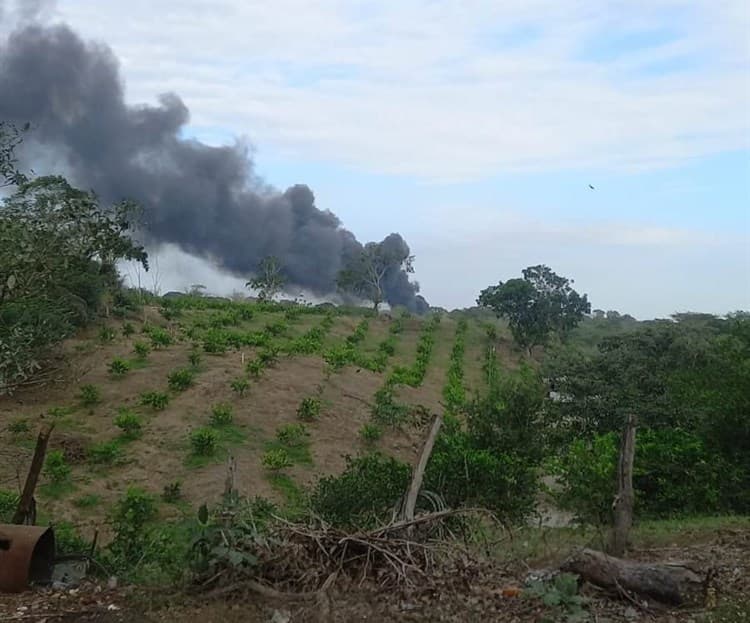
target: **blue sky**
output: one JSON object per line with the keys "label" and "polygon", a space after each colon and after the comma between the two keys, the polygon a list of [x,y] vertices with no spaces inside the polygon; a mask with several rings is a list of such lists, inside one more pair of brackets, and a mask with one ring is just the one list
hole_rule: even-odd
{"label": "blue sky", "polygon": [[110,44],[121,60],[129,102],[152,102],[160,92],[176,91],[192,112],[187,134],[218,145],[243,137],[254,145],[256,171],[280,189],[300,181],[312,186],[319,207],[333,210],[361,240],[379,239],[394,230],[403,233],[416,255],[416,276],[431,303],[449,307],[471,305],[481,287],[518,275],[529,264],[546,263],[588,293],[594,306],[652,318],[687,309],[720,313],[750,306],[750,5],[744,0],[528,0],[522,3],[498,0],[410,0],[388,2],[331,0],[279,0],[273,3],[237,0],[100,3],[93,0],[59,0],[52,20],[65,20],[84,35]]}

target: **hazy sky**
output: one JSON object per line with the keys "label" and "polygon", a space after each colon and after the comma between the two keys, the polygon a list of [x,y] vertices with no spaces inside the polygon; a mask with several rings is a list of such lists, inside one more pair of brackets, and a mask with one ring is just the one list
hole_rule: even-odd
{"label": "hazy sky", "polygon": [[232,143],[238,135],[253,142],[257,171],[280,189],[301,181],[314,189],[318,207],[333,210],[361,240],[380,239],[393,230],[403,234],[416,256],[416,277],[430,303],[448,307],[470,306],[483,286],[516,276],[529,264],[546,263],[588,294],[594,306],[651,318],[685,310],[720,312],[750,307],[750,3],[745,0],[450,0],[273,0],[175,0],[114,2],[61,0],[48,11],[47,22],[65,21],[84,36],[108,43],[119,57],[130,103],[151,102],[163,91],[177,91],[191,111],[190,135],[213,144]]}

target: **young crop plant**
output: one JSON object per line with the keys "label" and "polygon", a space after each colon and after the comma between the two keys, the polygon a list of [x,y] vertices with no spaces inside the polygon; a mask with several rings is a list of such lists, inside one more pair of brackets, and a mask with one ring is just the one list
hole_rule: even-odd
{"label": "young crop plant", "polygon": [[374,423],[365,423],[360,430],[360,437],[365,444],[371,445],[376,443],[382,437],[383,431],[381,427]]}
{"label": "young crop plant", "polygon": [[141,360],[145,360],[150,352],[150,348],[148,344],[142,341],[136,341],[133,346],[133,350],[137,358]]}
{"label": "young crop plant", "polygon": [[264,364],[258,359],[250,360],[246,365],[246,370],[253,378],[258,379],[262,376],[263,371],[265,368]]}
{"label": "young crop plant", "polygon": [[142,433],[142,424],[141,419],[136,413],[129,409],[125,408],[121,408],[115,418],[114,423],[122,432],[123,439],[132,440],[139,438]]}
{"label": "young crop plant", "polygon": [[265,348],[258,353],[258,358],[265,367],[270,367],[276,364],[278,360],[279,356],[279,349],[270,345]]}
{"label": "young crop plant", "polygon": [[94,406],[100,402],[101,398],[101,394],[99,388],[91,384],[86,384],[80,387],[78,397],[81,405],[88,407]]}
{"label": "young crop plant", "polygon": [[100,328],[98,336],[101,343],[107,343],[111,342],[115,339],[116,335],[115,330],[110,327],[104,326]]}
{"label": "young crop plant", "polygon": [[190,443],[194,454],[200,456],[211,456],[216,452],[218,444],[218,436],[215,430],[205,427],[194,430],[190,435]]}
{"label": "young crop plant", "polygon": [[282,448],[277,448],[266,451],[262,458],[262,465],[267,469],[273,471],[278,471],[292,465],[292,462],[286,450]]}
{"label": "young crop plant", "polygon": [[125,338],[132,336],[135,332],[135,328],[132,323],[128,322],[127,322],[123,324],[122,329],[122,333]]}
{"label": "young crop plant", "polygon": [[308,422],[318,419],[322,406],[320,397],[314,396],[308,396],[302,400],[297,410],[297,415],[299,419]]}
{"label": "young crop plant", "polygon": [[152,349],[157,349],[169,346],[172,342],[172,337],[166,330],[160,327],[151,327],[148,332],[151,342]]}
{"label": "young crop plant", "polygon": [[90,446],[87,451],[87,457],[89,462],[93,464],[104,465],[112,465],[120,459],[122,453],[122,449],[115,439],[110,441],[102,442]]}
{"label": "young crop plant", "polygon": [[163,491],[161,496],[163,501],[167,503],[176,503],[182,499],[181,481],[174,481],[164,486]]}
{"label": "young crop plant", "polygon": [[243,377],[237,377],[232,381],[230,385],[232,390],[236,392],[240,397],[244,396],[249,387],[249,383],[247,379]]}
{"label": "young crop plant", "polygon": [[201,354],[195,350],[192,350],[189,355],[189,362],[192,368],[199,368],[201,361]]}
{"label": "young crop plant", "polygon": [[193,384],[195,374],[193,370],[186,368],[181,368],[171,372],[168,377],[168,386],[174,391],[184,391]]}
{"label": "young crop plant", "polygon": [[276,321],[278,322],[270,323],[266,324],[264,330],[270,335],[274,337],[278,337],[284,334],[288,330],[289,326],[287,322],[283,321]]}
{"label": "young crop plant", "polygon": [[466,400],[465,389],[463,383],[463,360],[465,348],[465,336],[468,326],[466,320],[462,319],[457,326],[454,345],[451,355],[446,384],[443,389],[443,396],[449,411],[454,412],[460,409]]}
{"label": "young crop plant", "polygon": [[44,473],[52,482],[58,484],[66,481],[69,477],[71,473],[71,468],[66,460],[62,450],[53,450],[48,453],[44,465]]}
{"label": "young crop plant", "polygon": [[225,427],[231,425],[233,421],[233,413],[232,406],[227,403],[218,403],[212,406],[210,420],[211,425],[215,427]]}
{"label": "young crop plant", "polygon": [[141,394],[140,400],[140,404],[144,406],[149,406],[156,411],[160,411],[165,409],[169,402],[169,397],[167,393],[156,391],[149,391]]}
{"label": "young crop plant", "polygon": [[30,426],[27,420],[23,419],[18,419],[8,424],[8,431],[12,434],[16,435],[26,433],[30,431]]}
{"label": "young crop plant", "polygon": [[299,423],[295,424],[288,424],[280,427],[277,431],[277,438],[279,442],[288,447],[297,447],[305,444],[309,435],[309,434],[304,424]]}
{"label": "young crop plant", "polygon": [[121,377],[125,375],[130,370],[130,366],[127,360],[125,360],[119,357],[115,357],[108,365],[108,369],[110,373],[113,377]]}

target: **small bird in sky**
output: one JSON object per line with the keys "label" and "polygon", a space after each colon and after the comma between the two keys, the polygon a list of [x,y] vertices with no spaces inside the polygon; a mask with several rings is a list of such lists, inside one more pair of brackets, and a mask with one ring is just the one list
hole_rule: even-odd
{"label": "small bird in sky", "polygon": [[589,184],[588,187],[592,190],[596,189],[595,188],[593,185]]}

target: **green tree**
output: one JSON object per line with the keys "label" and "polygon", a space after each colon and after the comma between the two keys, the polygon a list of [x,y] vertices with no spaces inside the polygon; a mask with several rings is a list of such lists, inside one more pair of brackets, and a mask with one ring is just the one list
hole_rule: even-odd
{"label": "green tree", "polygon": [[28,130],[30,124],[26,124],[21,131],[15,126],[6,122],[0,121],[0,188],[19,185],[25,182],[27,178],[17,168],[18,161],[15,155],[15,150],[22,141],[22,132]]}
{"label": "green tree", "polygon": [[62,177],[51,176],[37,178],[19,185],[15,193],[4,200],[0,213],[0,393],[26,380],[40,369],[39,354],[45,348],[66,336],[75,324],[85,323],[105,292],[119,289],[120,285],[115,263],[121,259],[137,260],[147,268],[147,253],[130,237],[138,207],[130,201],[104,207],[93,193],[74,188]]}
{"label": "green tree", "polygon": [[414,256],[410,255],[408,245],[396,234],[392,234],[379,243],[373,242],[368,243],[348,261],[337,277],[337,284],[340,290],[371,301],[376,312],[385,298],[384,289],[388,279],[396,272],[402,270],[409,274],[414,272],[413,266]]}
{"label": "green tree", "polygon": [[274,256],[267,256],[259,262],[257,275],[252,279],[246,283],[246,287],[250,287],[258,292],[258,298],[262,301],[272,301],[275,296],[284,289],[285,279],[282,273],[282,266],[279,259]]}
{"label": "green tree", "polygon": [[592,310],[586,295],[581,296],[571,287],[572,281],[556,274],[548,266],[538,265],[523,269],[523,278],[512,279],[484,289],[476,300],[479,305],[493,309],[498,316],[506,318],[514,338],[518,344],[530,350],[534,345],[546,344],[553,333],[563,338]]}

